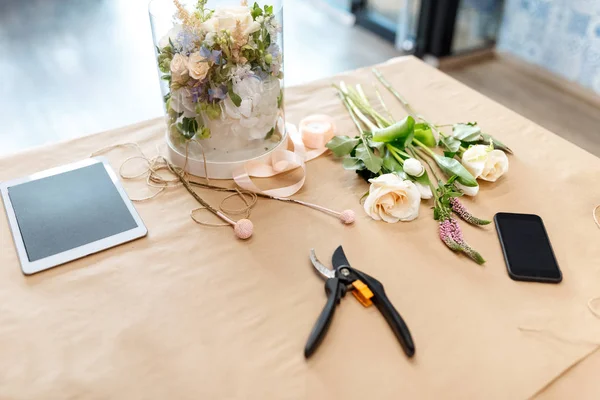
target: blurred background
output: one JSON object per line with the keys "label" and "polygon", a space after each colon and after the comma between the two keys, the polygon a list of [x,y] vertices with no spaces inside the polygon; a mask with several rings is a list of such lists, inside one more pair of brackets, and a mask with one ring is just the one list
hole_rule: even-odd
{"label": "blurred background", "polygon": [[[288,87],[403,55],[415,55],[482,93],[593,153],[600,154],[600,0],[284,0],[285,82]],[[0,155],[118,127],[161,116],[163,112],[147,8],[148,0],[1,0],[0,5],[0,91],[2,102],[0,124]]]}

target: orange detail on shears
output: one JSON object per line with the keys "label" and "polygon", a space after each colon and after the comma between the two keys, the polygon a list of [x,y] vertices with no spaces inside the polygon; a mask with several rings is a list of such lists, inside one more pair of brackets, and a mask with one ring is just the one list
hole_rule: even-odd
{"label": "orange detail on shears", "polygon": [[368,307],[372,305],[372,301],[370,299],[374,296],[370,289],[360,280],[355,280],[357,281],[352,282],[352,287],[353,286],[355,290],[352,290],[352,293],[355,297],[364,307]]}

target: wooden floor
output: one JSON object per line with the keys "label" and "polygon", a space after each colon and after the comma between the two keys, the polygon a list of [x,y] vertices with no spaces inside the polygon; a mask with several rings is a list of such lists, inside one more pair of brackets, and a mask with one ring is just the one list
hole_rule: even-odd
{"label": "wooden floor", "polygon": [[[163,115],[147,9],[148,0],[1,0],[0,5],[0,46],[4,54],[0,58],[0,94],[2,101],[0,124],[0,155],[123,126]],[[400,54],[392,45],[364,29],[348,25],[325,8],[314,6],[320,0],[285,0],[284,21],[286,86],[295,85],[348,70],[381,62]],[[571,96],[523,71],[517,66],[497,60],[448,71],[457,79],[556,133],[600,156],[600,113],[598,108]]]}
{"label": "wooden floor", "polygon": [[600,157],[600,97],[592,101],[586,100],[574,95],[565,92],[564,86],[569,84],[563,81],[559,86],[547,81],[546,75],[523,63],[510,59],[500,57],[463,67],[449,69],[444,72],[467,85],[573,143]]}

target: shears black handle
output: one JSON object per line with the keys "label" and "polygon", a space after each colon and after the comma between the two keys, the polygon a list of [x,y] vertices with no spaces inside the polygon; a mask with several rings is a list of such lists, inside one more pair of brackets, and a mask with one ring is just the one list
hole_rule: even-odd
{"label": "shears black handle", "polygon": [[326,304],[318,318],[310,334],[306,344],[304,352],[305,358],[309,358],[316,350],[322,341],[331,323],[336,307],[346,292],[346,285],[342,281],[342,280],[336,277],[328,279],[325,284],[325,289],[328,296]]}
{"label": "shears black handle", "polygon": [[362,282],[366,284],[373,294],[373,298],[371,299],[385,319],[399,341],[405,353],[408,357],[412,357],[415,353],[415,346],[410,332],[408,327],[403,319],[388,298],[385,292],[383,285],[376,279],[354,268],[348,267]]}

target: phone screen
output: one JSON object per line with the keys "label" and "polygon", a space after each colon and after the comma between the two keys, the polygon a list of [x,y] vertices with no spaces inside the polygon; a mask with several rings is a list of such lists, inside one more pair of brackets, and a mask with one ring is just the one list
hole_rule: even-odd
{"label": "phone screen", "polygon": [[525,280],[561,282],[562,276],[543,223],[539,216],[526,214],[497,213],[495,217],[496,226],[503,249],[507,265],[511,278],[519,280]]}

